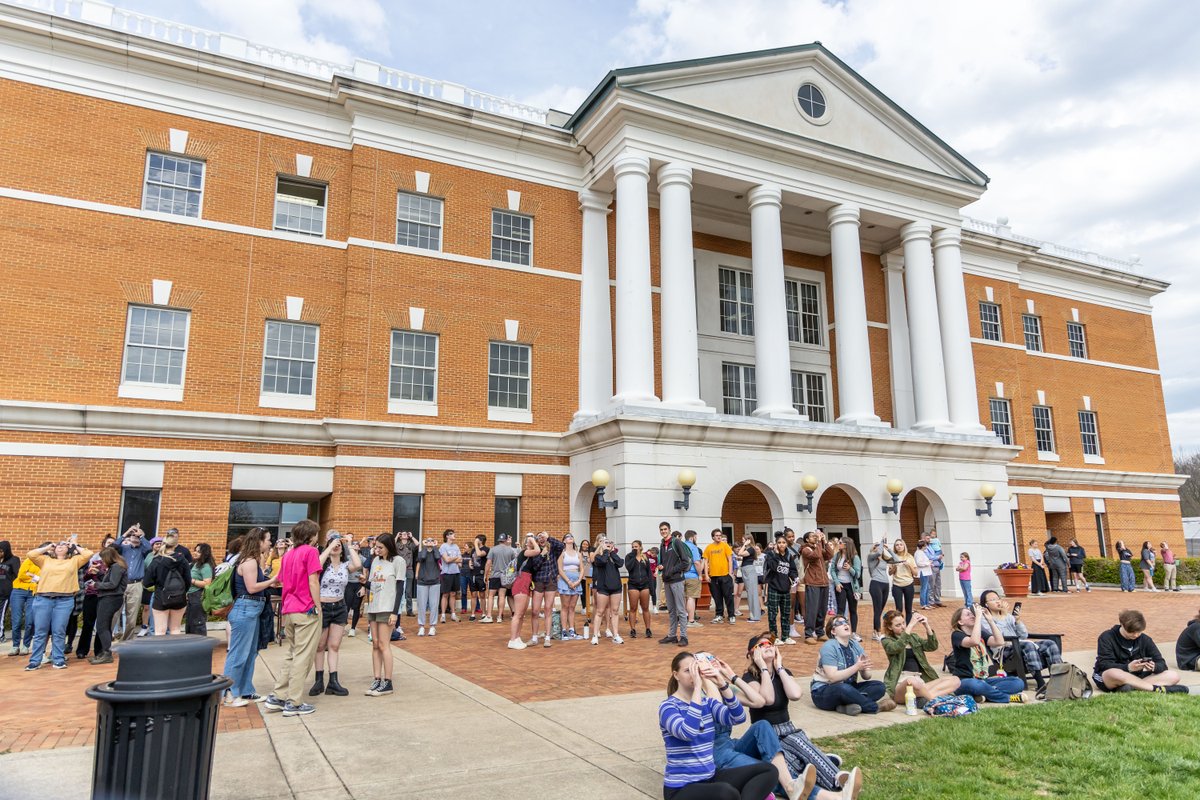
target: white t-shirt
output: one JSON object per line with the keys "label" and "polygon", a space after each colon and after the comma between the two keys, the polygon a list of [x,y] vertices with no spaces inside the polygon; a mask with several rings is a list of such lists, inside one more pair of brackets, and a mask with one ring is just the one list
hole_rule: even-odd
{"label": "white t-shirt", "polygon": [[918,574],[921,576],[932,576],[933,571],[930,557],[928,553],[925,549],[921,548],[916,550],[914,557],[915,562],[918,568]]}
{"label": "white t-shirt", "polygon": [[402,556],[397,556],[390,561],[377,557],[372,560],[369,581],[369,587],[370,595],[366,610],[367,613],[392,612],[395,608],[397,589],[397,581],[403,581],[406,573],[406,563]]}

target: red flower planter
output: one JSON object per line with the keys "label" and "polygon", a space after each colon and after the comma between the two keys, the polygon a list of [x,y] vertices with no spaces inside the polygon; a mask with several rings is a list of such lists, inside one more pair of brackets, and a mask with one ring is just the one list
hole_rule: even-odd
{"label": "red flower planter", "polygon": [[999,580],[1005,597],[1028,598],[1033,570],[1028,568],[1023,569],[1017,568],[999,570],[993,570]]}

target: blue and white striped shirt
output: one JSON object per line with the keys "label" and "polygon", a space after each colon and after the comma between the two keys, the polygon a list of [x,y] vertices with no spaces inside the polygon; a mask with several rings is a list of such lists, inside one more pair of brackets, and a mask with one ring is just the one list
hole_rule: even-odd
{"label": "blue and white striped shirt", "polygon": [[664,700],[659,706],[659,720],[666,751],[665,786],[675,788],[711,778],[716,772],[713,756],[713,746],[716,724],[731,727],[747,720],[747,713],[735,696],[720,701],[705,696],[697,703],[688,703],[672,695]]}

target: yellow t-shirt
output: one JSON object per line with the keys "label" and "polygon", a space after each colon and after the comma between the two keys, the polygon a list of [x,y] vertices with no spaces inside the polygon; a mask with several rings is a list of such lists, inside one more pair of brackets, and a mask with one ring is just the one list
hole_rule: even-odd
{"label": "yellow t-shirt", "polygon": [[703,554],[708,563],[708,573],[710,577],[718,577],[730,575],[730,560],[733,550],[726,542],[721,543],[711,543],[704,549]]}

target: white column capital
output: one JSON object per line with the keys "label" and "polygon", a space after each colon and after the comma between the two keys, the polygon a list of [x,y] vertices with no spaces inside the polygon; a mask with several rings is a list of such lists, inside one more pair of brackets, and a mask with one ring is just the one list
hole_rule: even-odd
{"label": "white column capital", "polygon": [[836,225],[847,223],[852,223],[858,227],[860,220],[860,208],[851,205],[843,204],[831,208],[827,213],[828,228],[831,229]]}
{"label": "white column capital", "polygon": [[923,221],[913,221],[901,227],[900,232],[902,242],[907,243],[911,241],[930,240],[932,233],[932,227],[930,223]]}
{"label": "white column capital", "polygon": [[942,228],[932,233],[932,246],[935,251],[939,248],[948,246],[961,247],[961,230],[956,228]]}
{"label": "white column capital", "polygon": [[692,187],[693,170],[689,165],[679,162],[671,162],[660,168],[657,172],[658,184],[660,188],[677,185],[681,185],[689,189]]}
{"label": "white column capital", "polygon": [[613,197],[611,193],[601,192],[585,189],[578,193],[581,211],[586,210],[602,212],[606,214],[610,213],[610,209]]}
{"label": "white column capital", "polygon": [[752,188],[747,195],[747,201],[750,209],[763,205],[772,205],[778,208],[782,209],[782,190],[779,186],[772,184],[765,184]]}
{"label": "white column capital", "polygon": [[650,159],[645,155],[635,151],[627,150],[618,155],[613,163],[614,176],[618,178],[630,174],[637,174],[648,180],[650,172]]}

